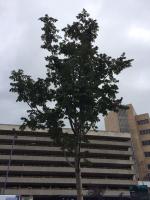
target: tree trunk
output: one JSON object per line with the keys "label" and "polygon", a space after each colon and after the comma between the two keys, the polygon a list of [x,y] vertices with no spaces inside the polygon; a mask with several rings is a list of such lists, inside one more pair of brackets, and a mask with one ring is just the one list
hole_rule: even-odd
{"label": "tree trunk", "polygon": [[77,145],[75,155],[75,168],[76,182],[77,197],[77,200],[83,200],[83,197],[82,184],[81,172],[80,165],[80,147],[81,146]]}

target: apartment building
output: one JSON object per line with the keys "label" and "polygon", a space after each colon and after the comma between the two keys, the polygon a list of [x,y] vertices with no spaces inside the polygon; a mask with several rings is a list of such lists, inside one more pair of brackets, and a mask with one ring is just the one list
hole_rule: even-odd
{"label": "apartment building", "polygon": [[[64,154],[58,146],[54,146],[51,139],[46,131],[32,131],[28,129],[24,131],[20,131],[18,125],[0,125],[0,190],[1,194],[10,195],[26,195],[33,196],[35,200],[54,199],[62,199],[62,197],[73,197],[76,195],[75,182],[75,176],[74,169],[69,165],[64,156]],[[83,192],[85,199],[88,198],[97,192],[102,193],[106,199],[116,199],[122,195],[122,199],[128,199],[130,195],[129,192],[129,187],[135,184],[132,154],[131,145],[131,135],[128,133],[120,133],[101,131],[95,132],[91,130],[88,135],[89,143],[87,144],[82,144],[81,152],[86,157],[86,161],[82,159],[81,161],[81,165],[83,188]],[[74,161],[72,155],[67,154],[68,159],[72,164]],[[70,128],[65,130],[71,133]]]}
{"label": "apartment building", "polygon": [[134,154],[136,163],[137,175],[138,179],[143,180],[150,180],[150,120],[149,115],[148,113],[142,114],[137,115],[132,105],[128,104],[129,108],[128,110],[121,110],[117,113],[111,112],[105,117],[105,125],[106,131],[124,132],[130,132],[132,137],[132,142],[134,150]]}

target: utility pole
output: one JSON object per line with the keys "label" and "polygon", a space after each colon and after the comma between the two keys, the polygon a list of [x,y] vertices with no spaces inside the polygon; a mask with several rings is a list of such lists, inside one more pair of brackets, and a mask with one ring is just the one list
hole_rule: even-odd
{"label": "utility pole", "polygon": [[9,159],[7,167],[6,175],[5,178],[4,185],[3,189],[2,194],[5,194],[5,192],[7,184],[8,177],[11,163],[12,156],[13,154],[13,150],[15,143],[16,137],[17,139],[16,131],[17,130],[13,129],[12,130],[14,134],[14,138],[13,136],[12,143],[10,153]]}

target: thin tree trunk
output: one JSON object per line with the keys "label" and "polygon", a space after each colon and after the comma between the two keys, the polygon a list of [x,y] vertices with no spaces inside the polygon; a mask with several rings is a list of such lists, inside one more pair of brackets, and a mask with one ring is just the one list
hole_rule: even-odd
{"label": "thin tree trunk", "polygon": [[81,146],[77,145],[75,155],[75,168],[76,182],[77,196],[77,200],[83,200],[83,196],[82,185],[81,170],[80,165],[80,147]]}

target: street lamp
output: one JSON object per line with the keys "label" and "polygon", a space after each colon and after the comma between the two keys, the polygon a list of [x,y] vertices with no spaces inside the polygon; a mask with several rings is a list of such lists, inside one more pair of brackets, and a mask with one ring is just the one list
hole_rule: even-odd
{"label": "street lamp", "polygon": [[5,194],[5,192],[7,184],[8,177],[10,168],[11,162],[13,151],[13,150],[15,143],[15,139],[17,138],[16,131],[17,130],[13,129],[12,130],[14,134],[14,138],[13,136],[12,143],[10,153],[9,159],[7,167],[6,175],[5,178],[4,185],[3,189],[2,194]]}

